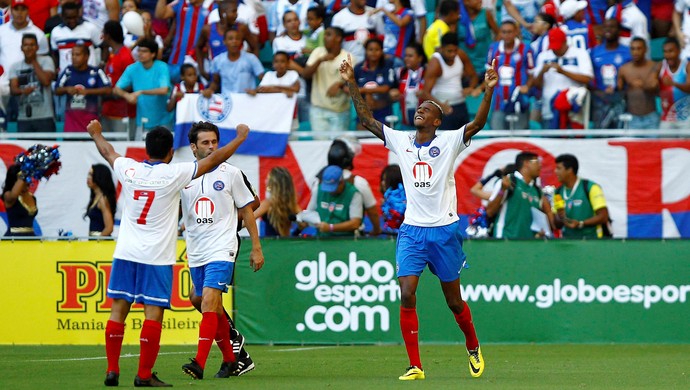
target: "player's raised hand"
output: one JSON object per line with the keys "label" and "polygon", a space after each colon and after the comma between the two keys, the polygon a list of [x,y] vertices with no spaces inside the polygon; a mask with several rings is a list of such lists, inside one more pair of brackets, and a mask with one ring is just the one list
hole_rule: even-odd
{"label": "player's raised hand", "polygon": [[352,65],[352,61],[351,56],[352,55],[348,54],[347,59],[342,62],[339,69],[340,74],[344,81],[354,81],[354,71]]}
{"label": "player's raised hand", "polygon": [[498,81],[498,76],[496,70],[496,59],[493,59],[491,64],[491,68],[486,71],[485,76],[485,83],[486,87],[491,88],[495,87]]}
{"label": "player's raised hand", "polygon": [[239,124],[236,128],[236,137],[243,140],[246,139],[248,135],[250,130],[248,126],[245,124]]}
{"label": "player's raised hand", "polygon": [[89,134],[92,138],[96,135],[98,135],[102,133],[102,127],[99,121],[97,120],[91,120],[89,124],[87,126],[87,130]]}

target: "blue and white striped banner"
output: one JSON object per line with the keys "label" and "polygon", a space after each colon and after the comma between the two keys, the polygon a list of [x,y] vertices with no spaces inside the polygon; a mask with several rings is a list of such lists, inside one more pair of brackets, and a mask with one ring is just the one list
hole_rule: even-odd
{"label": "blue and white striped banner", "polygon": [[250,133],[247,139],[236,152],[240,154],[276,157],[282,157],[285,152],[294,114],[296,97],[288,98],[284,93],[259,94],[255,96],[234,93],[229,95],[214,94],[211,98],[207,99],[199,94],[188,94],[177,104],[175,128],[175,149],[188,146],[188,134],[193,123],[200,121],[207,121],[216,124],[220,131],[220,146],[225,145],[235,137],[235,126],[244,123],[250,127]]}

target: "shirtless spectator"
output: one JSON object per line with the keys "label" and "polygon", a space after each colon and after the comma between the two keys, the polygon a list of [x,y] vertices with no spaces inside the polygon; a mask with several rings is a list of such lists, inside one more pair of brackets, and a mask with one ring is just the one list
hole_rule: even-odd
{"label": "shirtless spectator", "polygon": [[644,39],[640,38],[634,38],[631,42],[630,53],[631,51],[632,61],[625,64],[620,68],[618,78],[618,89],[624,91],[627,104],[626,112],[632,115],[632,119],[628,125],[632,129],[658,128],[660,118],[659,114],[656,110],[656,96],[658,92],[659,86],[657,71],[658,64],[646,58],[647,45]]}

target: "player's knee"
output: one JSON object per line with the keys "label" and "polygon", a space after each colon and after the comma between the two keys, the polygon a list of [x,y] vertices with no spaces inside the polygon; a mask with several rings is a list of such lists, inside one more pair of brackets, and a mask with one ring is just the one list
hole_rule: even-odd
{"label": "player's knee", "polygon": [[446,299],[447,305],[452,312],[456,313],[460,313],[464,307],[464,301],[459,297],[451,297]]}
{"label": "player's knee", "polygon": [[401,303],[403,307],[406,307],[410,308],[415,306],[416,300],[416,294],[413,292],[409,291],[401,290]]}

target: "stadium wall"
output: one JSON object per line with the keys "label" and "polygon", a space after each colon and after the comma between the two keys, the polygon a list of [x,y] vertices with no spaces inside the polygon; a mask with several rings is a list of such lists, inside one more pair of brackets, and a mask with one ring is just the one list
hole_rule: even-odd
{"label": "stadium wall", "polygon": [[[580,161],[580,175],[602,185],[616,238],[690,238],[690,180],[685,180],[690,162],[690,139],[577,139],[507,138],[481,139],[479,135],[467,150],[462,153],[456,161],[455,180],[458,197],[458,212],[461,217],[461,224],[467,224],[467,216],[473,214],[480,205],[479,200],[470,194],[469,188],[481,178],[513,161],[520,150],[534,151],[543,159],[541,179],[543,185],[557,185],[557,180],[554,173],[556,155],[572,152]],[[39,183],[35,189],[39,210],[34,228],[44,236],[55,237],[61,231],[84,237],[88,234],[88,220],[82,218],[90,195],[85,182],[91,164],[105,162],[98,153],[93,142],[59,141],[63,165],[61,173]],[[278,166],[286,167],[292,173],[300,205],[305,209],[311,195],[310,188],[316,175],[327,163],[327,154],[331,141],[291,141],[283,157],[275,158],[244,155],[234,155],[229,162],[242,169],[263,199],[265,194],[265,177],[272,168]],[[388,151],[379,140],[362,140],[362,153],[354,158],[355,173],[367,179],[379,200],[380,173],[385,166],[397,162],[397,157]],[[6,168],[12,164],[15,156],[37,141],[1,141],[0,146],[0,180],[5,177]],[[114,142],[115,152],[142,161],[146,156],[142,142]],[[177,149],[174,161],[192,161],[193,157],[188,147]],[[0,234],[6,230],[6,216],[4,204],[0,201]],[[123,206],[122,199],[118,199],[117,224]]]}
{"label": "stadium wall", "polygon": [[[470,241],[465,244],[470,268],[462,271],[463,295],[470,303],[481,342],[538,343],[690,343],[688,320],[690,316],[690,270],[686,254],[690,252],[690,240],[592,241]],[[249,245],[244,245],[236,269],[235,306],[238,326],[251,343],[329,344],[400,343],[398,320],[399,296],[395,274],[395,241],[391,239],[351,240],[294,240],[262,240],[267,265],[259,272],[251,272],[248,262]],[[0,258],[5,270],[0,277],[0,291],[5,298],[1,321],[0,344],[103,344],[103,330],[109,314],[110,301],[105,298],[105,286],[110,270],[114,241],[0,241]],[[426,270],[421,279],[418,294],[421,342],[429,343],[463,343],[463,338],[445,304],[437,279]],[[189,276],[184,259],[184,242],[179,240],[171,310],[166,312],[162,344],[196,344],[200,315],[188,304]],[[135,308],[126,323],[125,344],[138,344],[139,329],[144,318],[140,308]],[[226,298],[227,310],[233,310],[231,299]]]}

